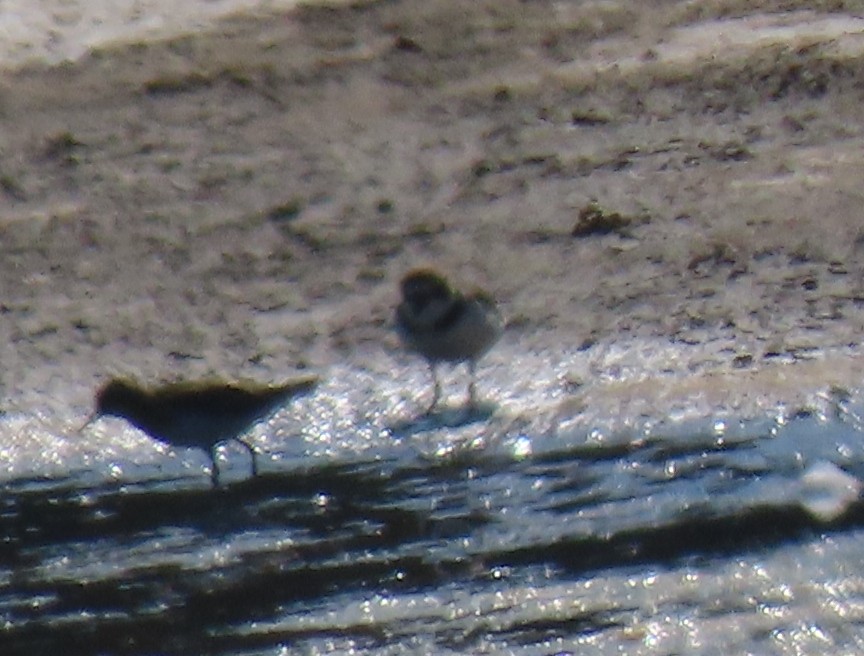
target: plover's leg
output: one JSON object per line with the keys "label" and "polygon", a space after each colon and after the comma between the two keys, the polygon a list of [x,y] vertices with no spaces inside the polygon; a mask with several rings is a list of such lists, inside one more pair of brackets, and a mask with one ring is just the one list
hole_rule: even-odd
{"label": "plover's leg", "polygon": [[472,358],[467,364],[469,377],[467,406],[473,408],[476,404],[476,363]]}
{"label": "plover's leg", "polygon": [[252,466],[252,476],[254,477],[258,475],[257,455],[257,451],[249,444],[245,441],[239,438],[235,438],[235,442],[236,441],[246,448],[249,452],[251,456]]}
{"label": "plover's leg", "polygon": [[217,462],[217,457],[218,455],[216,451],[218,445],[214,444],[211,448],[208,454],[211,460],[211,482],[214,488],[219,486],[219,479],[220,473],[219,468]]}
{"label": "plover's leg", "polygon": [[433,380],[433,398],[432,402],[426,411],[426,414],[430,414],[436,407],[441,397],[441,387],[437,372],[437,367],[436,363],[430,361],[429,364],[431,373]]}

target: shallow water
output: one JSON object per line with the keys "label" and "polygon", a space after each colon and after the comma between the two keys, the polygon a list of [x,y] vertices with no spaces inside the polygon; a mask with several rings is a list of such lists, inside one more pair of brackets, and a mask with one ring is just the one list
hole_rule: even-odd
{"label": "shallow water", "polygon": [[490,399],[484,413],[463,414],[459,376],[450,376],[449,405],[436,419],[413,419],[429,383],[417,362],[383,363],[379,371],[335,367],[314,395],[297,401],[252,432],[262,455],[262,475],[250,479],[247,453],[230,445],[222,451],[225,484],[211,490],[202,452],[164,448],[120,421],[105,420],[79,434],[77,417],[10,413],[1,418],[8,458],[0,502],[0,610],[4,654],[49,653],[61,648],[68,654],[485,653],[528,654],[591,653],[804,654],[846,653],[864,646],[864,580],[859,539],[864,523],[858,480],[864,473],[861,409],[839,398],[811,408],[739,422],[720,416],[706,420],[623,422],[609,430],[589,410],[565,421],[558,415],[561,371],[530,377],[529,389],[507,391],[506,367],[493,364],[481,372],[481,387]]}

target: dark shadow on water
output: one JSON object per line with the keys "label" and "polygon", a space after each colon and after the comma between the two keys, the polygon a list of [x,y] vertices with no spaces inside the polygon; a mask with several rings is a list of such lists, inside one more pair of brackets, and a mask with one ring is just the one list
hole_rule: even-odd
{"label": "dark shadow on water", "polygon": [[[735,456],[754,448],[754,441],[718,445],[711,435],[680,443],[654,438],[619,444],[586,445],[517,458],[470,448],[445,458],[340,463],[266,473],[216,488],[185,479],[81,486],[82,478],[16,480],[0,488],[0,566],[7,578],[0,599],[8,626],[1,636],[5,654],[53,653],[62,645],[64,656],[100,653],[135,654],[237,653],[328,635],[327,630],[241,634],[235,628],[255,622],[270,622],[340,598],[358,598],[383,590],[392,595],[459,585],[479,589],[496,584],[490,572],[504,567],[518,584],[520,573],[543,569],[567,577],[585,577],[601,569],[671,566],[694,559],[719,558],[864,527],[864,502],[853,503],[842,517],[825,524],[795,505],[743,507],[724,513],[707,505],[696,512],[649,519],[637,527],[616,525],[613,517],[595,531],[583,521],[580,535],[569,520],[605,504],[610,474],[634,463],[693,462],[687,477],[714,476],[726,455]],[[107,554],[147,554],[138,561],[133,557],[118,558],[119,566],[91,567],[85,577],[57,574],[56,563],[67,553],[74,562],[93,547]],[[541,621],[500,629],[510,639],[527,643],[560,633],[564,625]],[[389,641],[382,629],[357,626],[355,638],[372,649]],[[616,622],[615,615],[570,619],[574,630],[587,631]],[[515,514],[527,511],[538,530],[526,534],[507,525],[510,510]],[[415,422],[417,433],[447,425],[447,414]],[[475,644],[472,635],[448,636],[440,633],[442,647]],[[160,552],[152,542],[180,534],[181,538]],[[741,471],[733,477],[732,484],[763,473]],[[225,560],[212,560],[213,551],[228,550]],[[246,546],[235,553],[226,547],[236,543]],[[488,414],[467,418],[472,421],[488,420]],[[539,492],[524,493],[540,480]]]}
{"label": "dark shadow on water", "polygon": [[[26,485],[27,491],[5,490],[0,518],[0,566],[11,572],[10,583],[0,595],[11,623],[3,638],[7,654],[52,653],[62,646],[64,655],[96,653],[163,654],[219,653],[240,642],[248,647],[256,641],[235,637],[223,627],[251,620],[277,617],[286,608],[369,587],[434,587],[439,581],[467,577],[471,562],[456,558],[442,562],[412,553],[405,546],[428,540],[458,540],[492,521],[484,513],[466,506],[437,517],[431,507],[405,506],[400,495],[411,475],[394,477],[392,464],[377,461],[268,474],[215,489],[206,487],[168,491],[114,484],[83,490],[60,480],[52,487]],[[75,559],[92,544],[113,545],[119,554],[176,529],[191,530],[201,538],[190,540],[220,547],[236,537],[276,530],[293,537],[284,544],[262,542],[253,550],[224,562],[198,567],[150,558],[123,570],[107,569],[84,580],[56,577],[40,568],[66,551]],[[286,638],[266,636],[265,645]],[[35,606],[28,599],[46,600]]]}
{"label": "dark shadow on water", "polygon": [[586,536],[562,537],[548,544],[502,552],[486,561],[491,566],[515,566],[540,563],[553,564],[569,575],[582,575],[601,569],[642,565],[673,565],[681,561],[694,558],[709,559],[760,550],[815,538],[821,535],[864,528],[864,502],[858,501],[848,507],[841,517],[829,522],[819,521],[798,505],[751,507],[730,515],[708,516],[692,516],[666,524],[619,532],[610,536]]}

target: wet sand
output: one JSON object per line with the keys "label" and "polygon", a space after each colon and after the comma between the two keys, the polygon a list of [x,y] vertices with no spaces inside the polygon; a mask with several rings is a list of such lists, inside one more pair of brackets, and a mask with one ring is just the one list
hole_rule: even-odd
{"label": "wet sand", "polygon": [[502,345],[487,357],[500,365],[515,354],[582,350],[585,364],[563,382],[562,412],[577,414],[586,406],[663,415],[671,405],[694,402],[751,415],[768,407],[806,403],[831,386],[858,387],[864,298],[864,227],[861,220],[864,25],[848,12],[807,10],[807,2],[480,2],[416,1],[304,8],[288,14],[234,18],[213,31],[161,42],[118,45],[66,65],[9,71],[0,80],[0,286],[2,390],[6,410],[83,409],[97,384],[110,374],[132,375],[151,382],[208,375],[269,381],[343,362],[361,367],[379,358],[403,358],[390,326],[398,279],[410,267],[433,264],[466,285],[484,286],[498,299],[509,323]]}

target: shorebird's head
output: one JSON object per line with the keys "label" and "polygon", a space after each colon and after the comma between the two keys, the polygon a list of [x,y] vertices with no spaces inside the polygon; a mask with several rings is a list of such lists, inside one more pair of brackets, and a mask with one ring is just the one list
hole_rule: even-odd
{"label": "shorebird's head", "polygon": [[113,379],[106,384],[96,393],[94,409],[82,426],[77,431],[83,431],[104,416],[124,416],[124,413],[141,393],[140,389],[132,382],[120,379]]}
{"label": "shorebird's head", "polygon": [[93,419],[109,415],[116,415],[123,416],[126,411],[142,394],[139,387],[130,381],[122,379],[113,379],[103,386],[96,394],[95,407]]}
{"label": "shorebird's head", "polygon": [[319,376],[312,375],[304,378],[300,378],[286,385],[286,388],[291,390],[291,396],[302,396],[313,392],[317,387],[320,381]]}
{"label": "shorebird's head", "polygon": [[415,309],[420,309],[435,301],[444,302],[448,301],[454,296],[454,292],[444,277],[431,269],[419,269],[410,272],[404,276],[401,282],[401,290],[404,301]]}

